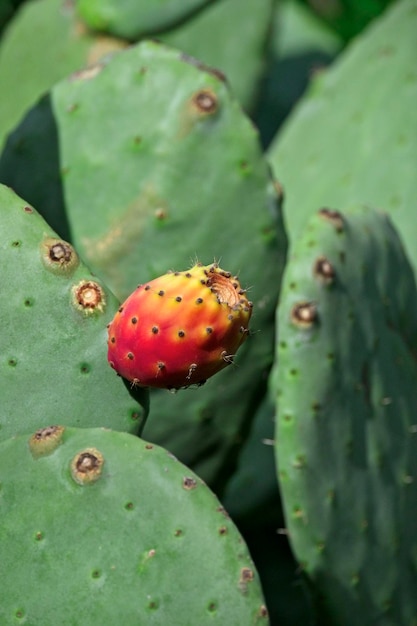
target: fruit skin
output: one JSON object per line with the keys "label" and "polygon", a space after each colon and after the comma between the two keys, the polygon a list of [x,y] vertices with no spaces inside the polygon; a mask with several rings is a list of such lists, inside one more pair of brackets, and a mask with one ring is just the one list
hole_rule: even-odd
{"label": "fruit skin", "polygon": [[247,298],[237,277],[223,270],[216,263],[206,266],[198,263],[186,272],[170,272],[137,288],[119,309],[109,327],[108,358],[110,365],[122,376],[136,385],[145,387],[174,388],[186,387],[192,384],[203,384],[207,379],[233,362],[234,355],[249,333],[248,325],[252,311],[252,304]]}
{"label": "fruit skin", "polygon": [[285,271],[277,316],[278,332],[276,365],[271,384],[277,407],[276,459],[289,539],[295,555],[312,586],[320,611],[317,623],[338,626],[357,624],[385,626],[415,624],[417,617],[417,490],[416,417],[417,395],[417,291],[412,269],[390,218],[380,211],[358,207],[342,213],[324,209],[310,219],[304,232],[295,245]]}

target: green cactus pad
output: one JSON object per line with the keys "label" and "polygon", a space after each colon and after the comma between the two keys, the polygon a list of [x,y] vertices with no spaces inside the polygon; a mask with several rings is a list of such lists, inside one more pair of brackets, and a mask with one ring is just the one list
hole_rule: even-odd
{"label": "green cactus pad", "polygon": [[[131,435],[102,429],[82,429],[66,428],[56,446],[46,454],[34,456],[31,452],[34,437],[23,435],[0,443],[0,478],[2,489],[0,504],[0,547],[3,576],[0,591],[0,620],[3,625],[24,623],[41,626],[89,626],[100,623],[104,626],[149,624],[174,626],[215,624],[236,626],[269,623],[257,573],[242,538],[218,501],[202,481],[166,451]],[[50,428],[46,434],[36,433],[35,443],[48,438],[54,430]]]}
{"label": "green cactus pad", "polygon": [[290,239],[297,239],[314,207],[348,207],[363,203],[381,208],[390,214],[403,239],[413,266],[417,270],[417,221],[415,217],[415,186],[417,155],[417,83],[416,60],[417,0],[400,0],[391,7],[348,47],[330,69],[317,75],[308,92],[276,138],[269,151],[270,161],[285,190],[287,223]]}
{"label": "green cactus pad", "polygon": [[277,364],[271,384],[277,401],[278,419],[276,446],[279,479],[290,540],[295,554],[314,587],[321,609],[333,625],[374,624],[381,626],[417,623],[417,525],[417,445],[416,422],[417,390],[417,294],[413,273],[394,228],[386,215],[371,209],[359,209],[341,214],[327,208],[312,217],[296,245],[285,272],[277,320],[279,331]]}
{"label": "green cactus pad", "polygon": [[[175,397],[162,393],[153,400],[153,419],[145,437],[163,445],[187,463],[197,457],[211,468],[203,476],[208,481],[223,463],[226,452],[234,445],[243,423],[253,415],[253,408],[266,385],[266,372],[273,359],[273,319],[286,251],[286,238],[282,221],[280,191],[273,182],[255,130],[221,77],[175,50],[153,42],[144,42],[114,55],[110,61],[57,84],[48,97],[32,110],[9,140],[0,162],[0,178],[33,203],[57,231],[69,236],[82,257],[122,301],[138,286],[168,271],[189,268],[196,259],[207,265],[215,260],[237,274],[253,305],[252,327],[254,334],[242,347],[235,366],[220,374],[215,384]],[[61,203],[63,212],[57,216],[56,208]]]}
{"label": "green cactus pad", "polygon": [[260,405],[253,418],[250,431],[239,453],[237,468],[228,482],[222,495],[222,502],[234,520],[244,524],[248,527],[257,527],[271,523],[277,526],[282,524],[282,514],[276,472],[274,452],[275,408],[273,403],[267,395]]}
{"label": "green cactus pad", "polygon": [[302,0],[302,3],[313,9],[316,13],[318,18],[322,19],[324,23],[330,27],[346,40],[350,40],[354,36],[363,31],[367,24],[380,15],[386,8],[390,4],[394,3],[397,0],[340,0],[336,3],[317,2],[313,3],[309,0]]}
{"label": "green cactus pad", "polygon": [[147,0],[143,1],[133,0],[76,0],[76,6],[80,16],[90,28],[108,33],[131,40],[136,40],[140,37],[165,29],[185,19],[191,14],[208,4],[211,0],[162,0]]}
{"label": "green cactus pad", "polygon": [[27,110],[42,94],[50,89],[55,82],[88,65],[96,62],[103,56],[126,45],[123,41],[87,32],[85,26],[75,19],[74,8],[71,3],[60,0],[37,0],[23,5],[0,40],[0,92],[8,95],[0,99],[0,147],[2,147],[7,136]]}
{"label": "green cactus pad", "polygon": [[[157,35],[158,39],[187,53],[218,69],[225,74],[235,94],[246,110],[252,110],[259,94],[259,83],[265,69],[267,44],[271,30],[271,21],[273,13],[274,0],[224,0],[220,2],[212,3],[193,18],[175,28]],[[212,33],[217,33],[214,41]]]}
{"label": "green cactus pad", "polygon": [[[256,132],[221,77],[175,50],[153,42],[144,42],[114,56],[105,67],[98,66],[95,74],[87,74],[59,83],[51,93],[51,102],[60,137],[61,149],[60,160],[68,219],[73,233],[73,239],[81,254],[122,300],[140,283],[165,273],[168,268],[176,269],[190,266],[196,254],[204,264],[219,258],[223,265],[243,273],[258,298],[263,286],[258,281],[258,267],[262,264],[269,279],[276,275],[275,266],[268,271],[267,263],[276,265],[283,256],[277,249],[277,226],[281,226],[267,164],[262,155]],[[84,138],[80,144],[80,129]]]}
{"label": "green cactus pad", "polygon": [[147,392],[135,389],[133,398],[121,380],[109,370],[106,356],[107,333],[106,326],[120,306],[114,296],[91,273],[79,259],[73,247],[58,237],[35,210],[8,188],[0,185],[0,248],[2,291],[0,314],[2,321],[2,332],[0,340],[0,439],[5,439],[17,433],[40,428],[57,421],[74,426],[105,426],[137,433],[144,422],[147,410]]}

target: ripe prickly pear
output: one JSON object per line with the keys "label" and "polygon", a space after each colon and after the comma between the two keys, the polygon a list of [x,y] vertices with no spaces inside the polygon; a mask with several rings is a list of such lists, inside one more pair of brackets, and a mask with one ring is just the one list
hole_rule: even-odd
{"label": "ripe prickly pear", "polygon": [[111,366],[122,376],[136,385],[165,388],[180,388],[195,384],[200,384],[232,362],[234,355],[247,336],[252,307],[236,277],[221,269],[215,263],[208,266],[197,264],[187,271],[179,272],[170,272],[139,287],[132,293],[120,308],[108,328],[108,359]]}

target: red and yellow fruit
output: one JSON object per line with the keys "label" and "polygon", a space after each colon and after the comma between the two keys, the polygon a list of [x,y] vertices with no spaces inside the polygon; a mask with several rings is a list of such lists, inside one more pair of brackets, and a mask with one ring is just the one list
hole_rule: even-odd
{"label": "red and yellow fruit", "polygon": [[138,386],[169,388],[179,388],[201,383],[231,363],[236,352],[248,335],[248,326],[252,311],[252,304],[248,299],[237,278],[213,264],[208,266],[198,264],[185,272],[171,272],[138,287],[123,304],[108,327],[108,361],[117,373]]}

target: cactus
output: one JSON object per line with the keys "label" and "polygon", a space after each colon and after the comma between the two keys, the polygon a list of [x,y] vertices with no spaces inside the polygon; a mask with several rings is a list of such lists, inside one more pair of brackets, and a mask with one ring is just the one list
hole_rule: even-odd
{"label": "cactus", "polygon": [[324,24],[332,28],[347,41],[359,33],[390,4],[395,0],[340,0],[337,4],[325,3],[313,3],[309,0],[302,0],[302,2],[315,10],[317,17],[322,19]]}
{"label": "cactus", "polygon": [[417,619],[417,534],[415,522],[417,514],[417,448],[415,417],[417,402],[417,294],[413,271],[404,253],[399,237],[387,216],[372,209],[358,208],[344,214],[324,208],[310,219],[303,234],[295,245],[285,272],[277,320],[279,331],[276,366],[271,383],[277,401],[278,423],[276,446],[278,473],[289,536],[296,557],[313,586],[321,613],[319,624],[330,622],[332,626],[414,624]]}
{"label": "cactus", "polygon": [[258,528],[260,525],[273,524],[277,527],[282,524],[282,513],[275,468],[274,450],[275,410],[274,404],[267,394],[258,408],[251,424],[251,429],[239,453],[237,468],[228,482],[222,495],[222,502],[233,519],[246,526]]}
{"label": "cactus", "polygon": [[[271,23],[275,4],[275,0],[224,0],[220,2],[210,3],[205,9],[192,18],[172,29],[156,34],[159,40],[188,54],[221,71],[226,77],[235,95],[247,111],[252,111],[256,104],[259,94],[260,82],[267,65],[267,53],[271,29]],[[233,22],[233,29],[229,27]],[[212,33],[216,33],[215,40]]]}
{"label": "cactus", "polygon": [[91,29],[109,33],[115,36],[134,41],[145,35],[149,35],[164,30],[184,20],[193,13],[207,5],[211,0],[165,0],[162,8],[160,0],[146,0],[146,2],[138,2],[134,0],[76,0],[76,5],[79,15]]}
{"label": "cactus", "polygon": [[[252,322],[257,341],[250,337],[239,351],[234,366],[218,374],[215,388],[208,383],[197,393],[187,393],[186,397],[159,394],[152,398],[153,416],[145,437],[165,446],[186,463],[198,462],[204,478],[211,482],[220,470],[231,448],[236,446],[237,434],[251,417],[266,385],[266,377],[273,358],[273,318],[286,251],[286,239],[282,221],[279,189],[275,186],[260,148],[257,133],[220,76],[197,65],[177,51],[152,42],[144,42],[114,55],[106,64],[62,82],[28,116],[10,138],[0,162],[0,178],[33,203],[62,236],[68,236],[87,263],[123,301],[139,284],[165,273],[168,268],[187,267],[196,254],[207,262],[215,259],[238,274],[244,272],[243,288],[248,288],[254,307]],[[62,213],[57,217],[56,209],[61,203]]]}
{"label": "cactus", "polygon": [[417,155],[417,143],[414,139],[417,132],[417,77],[415,69],[415,34],[417,30],[417,0],[400,0],[391,7],[349,46],[329,70],[320,73],[313,81],[309,91],[277,136],[268,153],[272,165],[286,192],[286,222],[290,239],[296,241],[314,207],[324,206],[348,208],[362,202],[389,212],[404,241],[407,252],[415,268],[417,264],[415,241],[417,237],[417,222],[414,218],[414,190]]}
{"label": "cactus", "polygon": [[[14,18],[0,41],[0,91],[9,95],[0,100],[0,147],[4,145],[8,133],[12,131],[29,108],[58,81],[73,73],[91,65],[113,52],[128,46],[129,41],[89,30],[77,14],[73,3],[60,0],[37,0],[25,4]],[[259,84],[266,60],[265,50],[269,32],[269,24],[273,0],[224,0],[214,5],[210,4],[202,11],[169,30],[155,33],[155,37],[216,68],[226,76],[234,91],[246,110],[252,109],[257,97]],[[139,16],[144,9],[136,2],[135,9]],[[230,32],[231,18],[236,25]],[[245,40],[245,47],[240,46],[243,36]],[[216,39],[211,35],[216,31]],[[222,31],[227,31],[223,38]]]}
{"label": "cactus", "polygon": [[[257,262],[263,264],[270,283],[276,275],[274,265],[282,263],[284,246],[278,194],[274,189],[258,140],[258,135],[221,77],[175,50],[153,42],[144,42],[116,54],[106,63],[77,74],[55,86],[50,95],[34,108],[9,139],[0,163],[0,180],[31,201],[59,233],[64,222],[68,223],[73,242],[92,269],[102,276],[120,299],[124,299],[139,283],[162,274],[171,263],[185,268],[198,251],[199,257],[220,259],[225,266],[242,268],[248,255],[256,263],[246,271],[247,280],[263,295],[265,288],[256,286]],[[65,215],[58,215],[56,198],[50,195],[50,179],[60,181]],[[45,146],[55,143],[55,160],[45,162]],[[28,167],[37,168],[35,176],[28,176]],[[84,140],[79,141],[81,128]]]}
{"label": "cactus", "polygon": [[0,35],[1,35],[9,22],[12,18],[18,7],[24,0],[3,0],[0,6]]}
{"label": "cactus", "polygon": [[106,362],[106,325],[116,312],[119,305],[117,300],[101,282],[97,280],[80,260],[73,247],[58,237],[32,207],[15,195],[11,189],[0,185],[0,254],[2,273],[2,298],[0,306],[2,333],[0,340],[0,394],[1,398],[0,439],[41,427],[49,422],[59,419],[62,423],[74,426],[105,426],[136,433],[143,427],[147,412],[148,399],[146,390],[127,390],[122,381],[113,376]]}
{"label": "cactus", "polygon": [[31,436],[22,435],[0,443],[0,477],[2,488],[0,503],[0,543],[2,578],[0,593],[0,620],[2,624],[24,623],[48,626],[76,624],[80,626],[123,624],[127,626],[141,624],[217,624],[221,625],[268,624],[268,618],[256,570],[240,534],[216,498],[199,478],[164,450],[129,434],[101,429],[81,429],[53,426],[39,430]]}
{"label": "cactus", "polygon": [[[0,98],[0,148],[4,145],[7,135],[31,106],[57,81],[72,73],[98,61],[101,57],[128,44],[124,41],[99,34],[90,33],[75,17],[75,11],[71,3],[60,0],[36,0],[36,2],[26,2],[11,21],[0,42],[0,92],[9,94],[7,98]],[[16,74],[20,76],[16,82]],[[36,37],[32,36],[35,30]]]}
{"label": "cactus", "polygon": [[236,523],[246,542],[253,559],[257,565],[270,618],[272,624],[288,626],[314,626],[314,612],[309,591],[299,566],[292,553],[285,531],[274,455],[275,406],[267,394],[255,413],[248,434],[240,449],[236,469],[225,486],[221,498],[222,504]]}
{"label": "cactus", "polygon": [[110,365],[124,378],[139,386],[170,388],[180,388],[195,384],[201,385],[210,377],[232,363],[237,350],[249,333],[248,324],[252,310],[252,303],[248,300],[237,279],[214,264],[204,267],[201,263],[183,272],[171,272],[138,287],[120,307],[109,327],[108,358]]}
{"label": "cactus", "polygon": [[[0,88],[7,96],[0,105],[0,141],[20,117],[0,156],[0,181],[15,190],[0,186],[0,251],[2,283],[0,361],[0,623],[40,626],[103,624],[264,624],[306,625],[335,626],[417,626],[417,546],[416,519],[417,294],[414,275],[400,240],[416,265],[414,216],[411,197],[417,152],[412,134],[417,130],[415,52],[417,0],[400,0],[341,54],[332,68],[314,77],[310,91],[279,133],[265,160],[257,128],[244,112],[259,106],[255,124],[265,121],[262,139],[265,146],[313,69],[325,58],[319,51],[336,54],[344,42],[312,18],[312,11],[298,0],[171,0],[139,2],[37,0],[22,7],[0,41]],[[280,294],[286,252],[281,185],[274,180],[268,161],[272,164],[287,197],[287,222],[293,246]],[[386,5],[388,0],[366,0],[358,9]],[[160,40],[131,44],[150,32]],[[102,34],[115,28],[122,40]],[[152,414],[146,424],[149,386]],[[341,8],[358,2],[339,0]],[[264,69],[263,92],[257,84]],[[233,269],[234,278],[218,266]]]}
{"label": "cactus", "polygon": [[270,59],[261,87],[257,105],[252,116],[259,130],[263,146],[267,147],[275,137],[278,129],[304,92],[313,72],[327,66],[340,50],[342,46],[341,40],[312,13],[311,9],[300,4],[299,0],[281,0],[275,7],[270,45]]}

